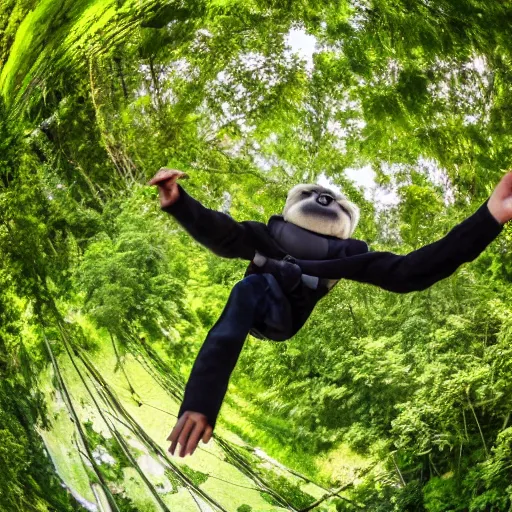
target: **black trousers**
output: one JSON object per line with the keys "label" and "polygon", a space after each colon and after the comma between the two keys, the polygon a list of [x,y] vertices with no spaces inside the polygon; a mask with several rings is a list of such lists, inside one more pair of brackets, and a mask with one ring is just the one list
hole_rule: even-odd
{"label": "black trousers", "polygon": [[246,277],[234,286],[227,303],[219,319],[209,332],[198,354],[186,385],[184,399],[179,412],[179,418],[186,411],[200,412],[206,415],[211,426],[215,427],[216,420],[229,384],[229,379],[238,359],[247,336],[250,333],[260,338],[282,341],[292,336],[291,307],[274,277],[269,274],[253,274]]}

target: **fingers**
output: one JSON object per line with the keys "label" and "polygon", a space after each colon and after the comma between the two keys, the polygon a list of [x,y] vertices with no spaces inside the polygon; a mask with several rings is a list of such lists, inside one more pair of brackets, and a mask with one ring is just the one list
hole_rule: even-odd
{"label": "fingers", "polygon": [[182,429],[189,416],[183,415],[179,420],[172,431],[167,440],[172,442],[169,451],[173,456],[178,442],[178,438],[180,434]]}
{"label": "fingers", "polygon": [[186,448],[183,453],[184,457],[188,453],[193,454],[199,442],[199,441],[203,434],[204,430],[204,425],[201,423],[196,423],[194,429],[190,435]]}
{"label": "fingers", "polygon": [[178,421],[167,440],[172,442],[168,451],[174,456],[178,443],[181,447],[179,454],[181,458],[188,454],[192,455],[196,449],[200,439],[206,444],[211,438],[213,434],[213,428],[208,423],[207,417],[204,414],[185,412]]}
{"label": "fingers", "polygon": [[501,180],[499,185],[500,185],[502,190],[501,191],[503,196],[507,196],[511,194],[512,192],[512,172],[508,172]]}
{"label": "fingers", "polygon": [[208,443],[211,438],[213,434],[213,428],[209,425],[208,425],[202,438],[203,443],[206,444]]}
{"label": "fingers", "polygon": [[179,436],[178,441],[181,447],[181,449],[179,453],[180,457],[184,457],[186,453],[186,447],[188,438],[191,432],[195,426],[195,422],[192,418],[188,418],[183,427]]}
{"label": "fingers", "polygon": [[188,175],[182,171],[165,168],[161,168],[156,174],[148,183],[148,185],[160,185],[164,183],[169,181],[172,183],[179,179],[184,179],[188,178]]}

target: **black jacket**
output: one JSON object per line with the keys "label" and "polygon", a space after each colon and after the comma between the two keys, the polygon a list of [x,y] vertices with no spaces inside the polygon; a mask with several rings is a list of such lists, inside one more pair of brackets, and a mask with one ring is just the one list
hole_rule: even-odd
{"label": "black jacket", "polygon": [[[462,263],[474,260],[502,230],[502,226],[490,213],[485,202],[475,213],[454,228],[442,239],[403,256],[388,252],[371,252],[364,241],[353,239],[343,240],[307,232],[306,236],[319,236],[327,240],[327,259],[300,259],[307,255],[307,250],[292,254],[303,273],[327,280],[349,279],[378,286],[386,290],[403,293],[424,289],[453,273]],[[219,256],[252,260],[256,251],[270,258],[281,259],[288,254],[271,235],[269,227],[272,222],[284,222],[280,216],[272,216],[268,225],[252,221],[237,222],[228,215],[207,208],[191,197],[180,186],[180,197],[177,202],[164,210],[175,217],[193,238]],[[314,290],[301,285],[300,289],[286,295],[291,307],[293,317],[290,337],[298,331],[310,315],[316,304],[330,289],[326,285]],[[215,426],[219,405],[213,412],[201,395],[212,391],[205,388],[193,371],[188,383],[184,401],[180,409],[179,416],[187,409],[207,414],[210,425]],[[214,374],[228,360],[237,360],[224,352],[221,361],[196,361],[195,365],[210,368]],[[258,272],[258,267],[250,263],[246,273]],[[221,396],[208,398],[221,405],[225,390]],[[221,373],[228,379],[233,368]],[[218,388],[227,389],[227,380]],[[203,354],[209,353],[202,349]]]}
{"label": "black jacket", "polygon": [[[378,286],[383,289],[400,293],[422,290],[449,276],[462,264],[474,260],[497,236],[504,227],[491,215],[486,201],[475,213],[454,228],[444,237],[406,255],[398,255],[390,252],[370,251],[365,241],[354,239],[341,239],[319,235],[329,240],[328,259],[322,260],[300,259],[300,255],[291,254],[304,273],[326,279],[348,279]],[[270,258],[281,259],[288,255],[271,236],[267,224],[251,221],[236,222],[229,215],[206,208],[180,188],[180,200],[163,210],[174,216],[193,238],[219,256],[252,260],[256,251]],[[249,272],[258,270],[249,264]],[[272,216],[269,223],[278,217]],[[323,296],[329,290],[323,289]]]}

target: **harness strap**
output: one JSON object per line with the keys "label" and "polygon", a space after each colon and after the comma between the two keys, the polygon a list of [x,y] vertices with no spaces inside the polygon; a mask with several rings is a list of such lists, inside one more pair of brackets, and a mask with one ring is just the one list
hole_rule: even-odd
{"label": "harness strap", "polygon": [[[320,281],[318,277],[305,274],[301,274],[301,279],[305,286],[311,289],[316,290],[318,287]],[[256,253],[253,259],[253,263],[257,266],[262,267],[266,264],[269,259],[265,256],[257,252]],[[283,259],[285,262],[288,257],[293,263],[293,257],[287,256]]]}

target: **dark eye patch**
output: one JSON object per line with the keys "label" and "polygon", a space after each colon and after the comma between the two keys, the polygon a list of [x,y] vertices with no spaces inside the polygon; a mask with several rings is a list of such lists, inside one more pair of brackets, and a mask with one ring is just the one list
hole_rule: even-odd
{"label": "dark eye patch", "polygon": [[314,193],[311,191],[307,191],[305,190],[301,192],[301,196],[304,197],[309,197]]}

